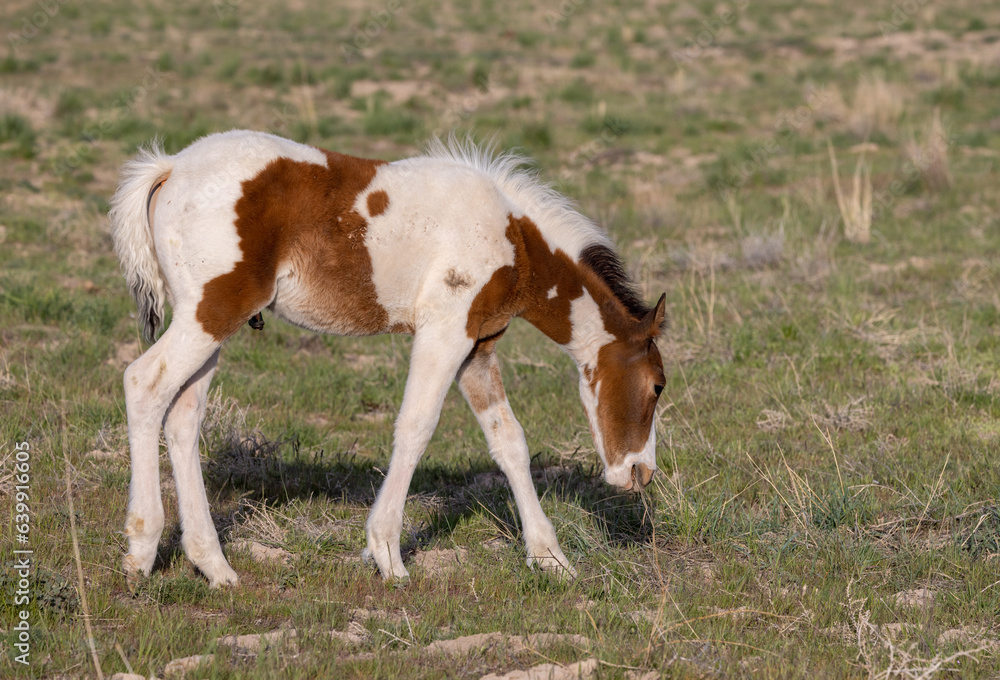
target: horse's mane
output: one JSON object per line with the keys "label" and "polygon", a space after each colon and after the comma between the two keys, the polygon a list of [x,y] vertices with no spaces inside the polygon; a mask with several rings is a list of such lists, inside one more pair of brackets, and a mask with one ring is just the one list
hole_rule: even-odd
{"label": "horse's mane", "polygon": [[651,309],[641,298],[634,283],[628,275],[619,256],[611,249],[603,245],[595,244],[584,249],[581,253],[579,259],[580,263],[588,267],[606,284],[613,294],[632,316],[638,320],[646,316]]}
{"label": "horse's mane", "polygon": [[512,151],[499,151],[494,139],[479,145],[470,136],[460,140],[453,133],[444,141],[434,136],[428,145],[425,156],[450,160],[477,169],[492,178],[509,199],[532,217],[552,247],[562,249],[601,278],[629,313],[637,319],[642,319],[651,308],[642,300],[614,248],[613,243],[602,228],[580,213],[573,201],[557,191],[539,177],[537,171],[530,168],[531,159]]}

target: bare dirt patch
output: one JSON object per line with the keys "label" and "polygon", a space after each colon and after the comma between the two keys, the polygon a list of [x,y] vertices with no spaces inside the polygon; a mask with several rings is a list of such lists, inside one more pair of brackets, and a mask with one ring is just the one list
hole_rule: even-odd
{"label": "bare dirt patch", "polygon": [[164,678],[184,678],[190,672],[196,669],[204,663],[211,663],[214,659],[214,654],[196,655],[175,659],[167,663],[164,669]]}
{"label": "bare dirt patch", "polygon": [[337,640],[351,646],[359,646],[368,642],[371,638],[371,636],[361,623],[355,619],[349,622],[345,631],[329,631],[328,636],[332,639]]}
{"label": "bare dirt patch", "polygon": [[141,349],[138,341],[133,340],[115,344],[115,354],[113,358],[109,358],[105,363],[109,365],[123,370],[126,368],[139,357],[141,353]]}
{"label": "bare dirt patch", "polygon": [[450,571],[467,562],[468,550],[462,547],[458,547],[454,549],[435,549],[427,551],[417,551],[412,558],[412,563],[429,575],[441,574]]}
{"label": "bare dirt patch", "polygon": [[272,547],[264,545],[255,541],[239,541],[229,545],[234,549],[248,552],[253,560],[259,563],[270,563],[279,562],[283,564],[288,564],[292,555],[289,551],[276,547]]}
{"label": "bare dirt patch", "polygon": [[1000,651],[1000,640],[988,636],[986,629],[969,626],[962,626],[964,627],[945,630],[938,637],[936,642],[940,645],[954,645],[962,647],[974,646],[983,648],[991,652]]}
{"label": "bare dirt patch", "polygon": [[507,635],[500,632],[490,632],[434,642],[423,648],[423,652],[431,654],[460,655],[487,650],[493,647],[502,646],[505,654],[515,654],[528,650],[532,650],[561,644],[565,644],[580,648],[588,648],[591,642],[587,637],[573,634],[553,634],[547,633],[524,636]]}
{"label": "bare dirt patch", "polygon": [[350,96],[360,98],[371,97],[380,92],[386,93],[394,103],[404,103],[415,97],[427,98],[434,94],[434,89],[430,82],[422,80],[379,81],[367,80],[356,80],[351,85]]}
{"label": "bare dirt patch", "polygon": [[583,680],[594,677],[599,666],[599,662],[595,657],[572,664],[564,665],[552,663],[543,664],[524,670],[515,670],[503,675],[491,674],[482,677],[481,680]]}
{"label": "bare dirt patch", "polygon": [[897,606],[923,608],[929,607],[933,605],[937,596],[937,591],[925,588],[912,589],[914,590],[903,591],[896,593],[892,596],[892,600]]}
{"label": "bare dirt patch", "polygon": [[235,635],[226,635],[218,638],[217,643],[219,647],[228,647],[235,655],[244,656],[254,656],[268,649],[282,649],[292,654],[298,654],[297,631],[293,629],[283,629],[261,634]]}

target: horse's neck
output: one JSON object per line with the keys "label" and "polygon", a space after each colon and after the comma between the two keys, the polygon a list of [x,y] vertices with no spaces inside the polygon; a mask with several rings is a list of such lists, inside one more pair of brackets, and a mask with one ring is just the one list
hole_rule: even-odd
{"label": "horse's neck", "polygon": [[560,249],[552,249],[533,222],[524,218],[518,221],[523,243],[519,244],[520,255],[528,270],[518,272],[531,284],[525,296],[527,304],[520,316],[535,326],[552,340],[564,347],[582,369],[596,365],[597,353],[602,346],[614,339],[604,315],[615,312],[617,308],[611,292],[605,283],[591,271]]}

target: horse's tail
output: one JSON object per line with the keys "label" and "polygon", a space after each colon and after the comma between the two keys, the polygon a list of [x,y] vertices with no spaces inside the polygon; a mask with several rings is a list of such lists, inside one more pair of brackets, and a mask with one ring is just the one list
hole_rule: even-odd
{"label": "horse's tail", "polygon": [[138,307],[138,315],[146,341],[152,342],[163,318],[166,295],[166,284],[155,252],[149,206],[155,190],[169,174],[173,166],[173,159],[164,153],[158,141],[154,141],[149,148],[141,148],[136,157],[124,163],[117,190],[112,199],[109,214],[113,244],[131,293]]}

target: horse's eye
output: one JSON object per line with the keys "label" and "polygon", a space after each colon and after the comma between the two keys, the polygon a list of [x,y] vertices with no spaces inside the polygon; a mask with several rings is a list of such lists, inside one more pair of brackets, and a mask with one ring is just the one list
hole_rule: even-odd
{"label": "horse's eye", "polygon": [[664,385],[656,384],[655,383],[653,387],[656,397],[658,398],[662,392],[664,388]]}

